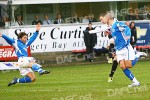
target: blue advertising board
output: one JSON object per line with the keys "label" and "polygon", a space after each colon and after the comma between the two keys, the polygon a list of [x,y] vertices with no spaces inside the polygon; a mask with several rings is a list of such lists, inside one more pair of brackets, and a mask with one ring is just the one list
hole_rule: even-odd
{"label": "blue advertising board", "polygon": [[135,22],[135,24],[137,31],[137,40],[136,45],[139,46],[150,46],[150,21],[148,22],[149,21],[145,22]]}

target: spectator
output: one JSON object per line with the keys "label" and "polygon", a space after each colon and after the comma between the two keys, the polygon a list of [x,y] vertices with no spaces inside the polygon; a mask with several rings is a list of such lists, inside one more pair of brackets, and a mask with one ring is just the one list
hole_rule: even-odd
{"label": "spectator", "polygon": [[150,19],[150,14],[148,8],[149,7],[144,7],[143,18],[143,19],[147,20]]}
{"label": "spectator", "polygon": [[39,22],[42,26],[42,22],[43,21],[39,20],[39,16],[37,15],[36,14],[35,19],[32,23],[32,25],[37,25]]}
{"label": "spectator", "polygon": [[125,16],[125,20],[128,20],[126,21],[130,20],[134,20],[135,19],[135,15],[134,17],[133,12],[131,8],[129,11],[129,14]]}
{"label": "spectator", "polygon": [[10,26],[10,22],[9,18],[5,17],[3,17],[2,20],[3,23],[2,23],[5,27]]}
{"label": "spectator", "polygon": [[132,45],[133,49],[136,44],[137,38],[137,34],[135,26],[135,23],[133,22],[130,23],[131,34],[130,43]]}
{"label": "spectator", "polygon": [[150,21],[150,10],[147,14],[147,19],[149,19]]}
{"label": "spectator", "polygon": [[79,23],[80,21],[80,20],[77,14],[75,13],[73,17],[72,18],[71,24],[72,23]]}
{"label": "spectator", "polygon": [[150,5],[147,9],[148,13],[147,12],[147,17],[150,21]]}
{"label": "spectator", "polygon": [[139,11],[140,10],[136,9],[135,8],[134,13],[135,11],[134,20],[143,20],[143,18],[139,15]]}
{"label": "spectator", "polygon": [[82,23],[89,23],[88,15],[86,14],[84,14],[84,18],[82,19]]}
{"label": "spectator", "polygon": [[87,56],[86,55],[86,60],[90,60],[88,61],[93,62],[93,58],[92,60],[93,56],[92,58],[93,50],[94,47],[96,43],[97,45],[97,37],[96,33],[90,34],[89,32],[90,30],[94,30],[94,27],[93,29],[91,22],[90,24],[89,22],[88,27],[85,28],[87,29],[83,32],[84,34],[84,40],[86,48],[86,52]]}
{"label": "spectator", "polygon": [[54,20],[54,24],[60,24],[64,23],[64,19],[63,21],[61,14],[57,14],[57,18]]}
{"label": "spectator", "polygon": [[46,20],[43,21],[43,25],[48,25],[52,24],[51,20],[49,19],[48,15],[44,15],[44,19]]}
{"label": "spectator", "polygon": [[90,22],[97,22],[96,18],[95,18],[94,14],[91,14],[90,18]]}
{"label": "spectator", "polygon": [[22,22],[22,18],[19,14],[17,17],[16,23],[15,21],[15,26],[19,26],[24,25],[23,20]]}

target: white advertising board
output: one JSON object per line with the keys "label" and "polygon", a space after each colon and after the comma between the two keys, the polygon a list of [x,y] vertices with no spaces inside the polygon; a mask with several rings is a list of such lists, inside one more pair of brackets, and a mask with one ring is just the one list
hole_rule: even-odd
{"label": "white advertising board", "polygon": [[18,64],[18,62],[0,62],[0,70],[6,70],[19,69]]}
{"label": "white advertising board", "polygon": [[[63,51],[67,51],[78,50],[85,49],[85,44],[83,38],[84,35],[83,32],[86,29],[87,25],[79,25],[69,24],[71,25],[59,26],[57,24],[57,28],[56,26],[42,26],[38,36],[35,41],[34,41],[30,47],[31,47],[31,51],[32,53],[43,52],[52,52]],[[36,28],[32,26],[33,27],[22,27],[6,29],[5,31],[8,36],[12,38],[17,38],[15,34],[15,32],[18,33],[25,31],[28,35],[29,38],[35,32]],[[104,33],[97,33],[97,46],[96,44],[95,48],[100,49],[103,47],[105,47],[105,48],[109,45],[108,41],[108,37],[105,36]],[[98,28],[103,27],[103,25],[94,25],[92,26]]]}

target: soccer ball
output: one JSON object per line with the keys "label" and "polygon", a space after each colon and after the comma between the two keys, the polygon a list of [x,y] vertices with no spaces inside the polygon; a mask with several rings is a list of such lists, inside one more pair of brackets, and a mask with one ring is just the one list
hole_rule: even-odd
{"label": "soccer ball", "polygon": [[19,67],[24,68],[28,68],[29,66],[30,61],[29,61],[28,57],[21,57],[18,59],[18,63]]}

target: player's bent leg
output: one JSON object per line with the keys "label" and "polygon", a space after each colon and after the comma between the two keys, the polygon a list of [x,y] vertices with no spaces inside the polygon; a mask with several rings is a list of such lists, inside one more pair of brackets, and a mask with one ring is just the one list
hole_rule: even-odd
{"label": "player's bent leg", "polygon": [[33,72],[28,72],[30,73],[27,73],[25,77],[21,78],[15,78],[7,85],[9,86],[13,85],[17,83],[28,83],[33,82],[37,79],[36,78]]}
{"label": "player's bent leg", "polygon": [[[127,48],[128,48],[125,56],[126,64],[127,69],[128,68],[132,68],[137,62],[139,57],[136,57],[135,52],[130,44]],[[139,54],[138,53],[138,55],[139,55]]]}
{"label": "player's bent leg", "polygon": [[44,70],[41,69],[42,66],[36,63],[35,64],[35,59],[32,57],[20,57],[18,60],[18,64],[20,67],[21,68],[32,68],[32,70],[36,71],[34,72],[39,72],[40,75],[47,74],[51,72]]}
{"label": "player's bent leg", "polygon": [[126,65],[124,60],[121,60],[120,62],[120,66],[124,73],[133,83],[130,85],[127,86],[129,87],[140,86],[140,84],[131,72],[127,67],[126,69]]}
{"label": "player's bent leg", "polygon": [[13,85],[17,83],[18,78],[14,78],[11,82],[8,83],[8,87],[9,86]]}
{"label": "player's bent leg", "polygon": [[136,59],[132,60],[132,67],[137,63],[140,57],[147,57],[147,54],[144,52],[137,52],[135,56],[135,58]]}
{"label": "player's bent leg", "polygon": [[113,78],[113,76],[117,68],[118,64],[119,63],[115,60],[113,60],[113,62],[110,74],[109,75],[108,82],[112,82]]}
{"label": "player's bent leg", "polygon": [[124,61],[126,62],[125,65],[127,65],[125,70],[123,70],[125,74],[132,82],[133,83],[127,86],[130,87],[140,86],[140,82],[137,81],[137,80],[132,73],[128,68],[131,68],[132,62],[133,61]]}
{"label": "player's bent leg", "polygon": [[50,71],[44,70],[41,68],[42,66],[36,63],[32,62],[30,64],[29,62],[29,67],[33,69],[32,70],[36,71],[34,72],[39,72],[39,75],[48,74],[50,73]]}
{"label": "player's bent leg", "polygon": [[127,67],[125,70],[123,70],[124,73],[132,82],[133,83],[127,86],[130,87],[140,86],[140,82],[137,81],[137,80],[128,68]]}
{"label": "player's bent leg", "polygon": [[31,80],[31,82],[35,82],[36,80],[35,74],[32,72],[30,72],[25,76],[30,78],[29,81]]}
{"label": "player's bent leg", "polygon": [[125,64],[126,68],[132,68],[132,61],[130,60],[125,60]]}
{"label": "player's bent leg", "polygon": [[148,56],[147,53],[143,52],[136,52],[136,57],[138,58],[143,57],[147,57]]}
{"label": "player's bent leg", "polygon": [[125,62],[125,60],[121,60],[119,61],[120,67],[122,70],[126,69]]}
{"label": "player's bent leg", "polygon": [[26,74],[26,76],[17,80],[17,83],[27,83],[34,82],[36,79],[35,74],[32,72],[30,72]]}
{"label": "player's bent leg", "polygon": [[138,62],[139,58],[135,57],[134,61],[133,59],[132,62],[132,67]]}
{"label": "player's bent leg", "polygon": [[[141,56],[142,57],[147,57],[147,54],[144,52],[139,52],[135,55],[135,59],[133,60],[132,61],[132,68],[138,61]],[[131,68],[131,67],[127,67],[130,68]],[[128,66],[129,66],[129,65],[128,64]],[[131,65],[130,64],[130,66],[131,66]]]}
{"label": "player's bent leg", "polygon": [[29,65],[30,69],[31,67],[33,71],[34,70],[36,72],[42,72],[41,66],[39,64],[32,62],[30,62]]}
{"label": "player's bent leg", "polygon": [[126,68],[126,65],[125,60],[122,60],[118,63],[120,63],[120,66],[126,76],[131,80],[133,80],[134,77],[128,68]]}
{"label": "player's bent leg", "polygon": [[132,84],[128,85],[129,89],[131,87],[135,87],[140,86],[140,83],[138,82],[133,82]]}

